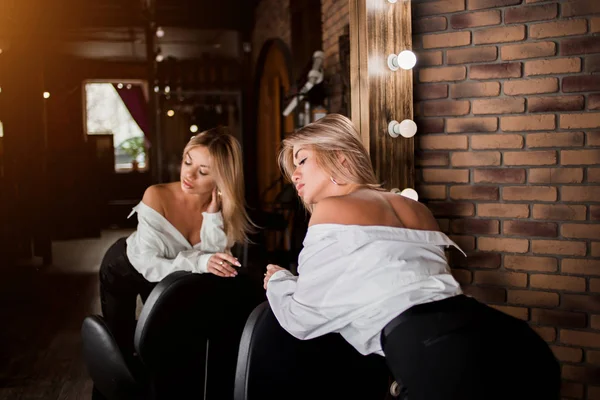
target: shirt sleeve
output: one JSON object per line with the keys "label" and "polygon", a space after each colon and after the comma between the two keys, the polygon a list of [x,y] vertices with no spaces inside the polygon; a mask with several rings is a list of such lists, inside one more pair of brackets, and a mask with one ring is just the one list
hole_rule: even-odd
{"label": "shirt sleeve", "polygon": [[339,298],[334,302],[330,301],[338,282],[339,276],[343,272],[346,261],[337,254],[335,242],[325,240],[320,242],[315,246],[305,247],[300,258],[302,262],[299,267],[300,275],[296,277],[288,271],[277,271],[270,279],[267,286],[267,298],[276,317],[281,326],[292,335],[300,339],[311,339],[331,332],[335,332],[347,325],[351,320],[352,305]]}
{"label": "shirt sleeve", "polygon": [[214,253],[227,251],[227,237],[223,229],[223,220],[220,212],[212,214],[208,213],[203,213],[204,218],[200,234],[201,242],[199,249],[182,250],[175,254],[169,254],[169,247],[158,227],[153,226],[153,221],[138,212],[138,227],[136,231],[127,241],[127,255],[130,261],[143,276],[150,282],[158,282],[171,273],[177,271],[187,271],[197,273],[208,273],[207,263]]}

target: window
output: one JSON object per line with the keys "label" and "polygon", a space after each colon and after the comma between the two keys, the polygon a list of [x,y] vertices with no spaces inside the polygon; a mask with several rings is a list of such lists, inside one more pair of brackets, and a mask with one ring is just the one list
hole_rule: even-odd
{"label": "window", "polygon": [[[130,112],[128,108],[112,83],[85,83],[86,118],[87,135],[102,134],[113,134],[113,139],[116,171],[122,172],[146,168],[146,150],[144,133]],[[132,90],[134,84],[128,84],[122,84],[125,90]],[[134,85],[140,86],[141,82]]]}

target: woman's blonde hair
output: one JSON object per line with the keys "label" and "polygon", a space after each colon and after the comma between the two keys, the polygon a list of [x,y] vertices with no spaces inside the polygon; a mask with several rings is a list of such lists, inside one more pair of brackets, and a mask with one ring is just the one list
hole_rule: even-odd
{"label": "woman's blonde hair", "polygon": [[[315,152],[316,161],[319,166],[336,181],[370,187],[374,189],[380,189],[381,185],[377,181],[369,156],[361,141],[357,131],[351,120],[340,114],[329,114],[324,117],[302,128],[286,137],[282,143],[282,149],[279,155],[279,163],[283,173],[291,181],[295,169],[293,147],[298,146],[309,148]],[[311,212],[313,208],[305,203],[305,207]],[[340,155],[344,157],[344,164],[340,159]]]}
{"label": "woman's blonde hair", "polygon": [[245,209],[243,163],[241,145],[226,127],[216,127],[193,136],[183,150],[183,157],[192,149],[199,146],[207,147],[212,160],[210,171],[218,189],[221,193],[221,201],[225,232],[230,243],[248,241],[247,233],[251,230],[252,223]]}

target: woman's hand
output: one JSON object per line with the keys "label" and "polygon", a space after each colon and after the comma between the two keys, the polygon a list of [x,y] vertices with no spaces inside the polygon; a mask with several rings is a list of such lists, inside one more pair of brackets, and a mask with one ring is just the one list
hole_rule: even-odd
{"label": "woman's hand", "polygon": [[206,211],[206,212],[211,213],[215,213],[221,210],[221,193],[215,185],[215,187],[212,192],[212,199]]}
{"label": "woman's hand", "polygon": [[240,267],[241,265],[237,259],[237,258],[225,253],[215,253],[209,260],[207,266],[208,272],[221,277],[235,277],[237,273],[236,269],[232,265]]}
{"label": "woman's hand", "polygon": [[270,263],[267,267],[267,272],[263,275],[265,275],[264,282],[264,288],[266,291],[268,282],[273,274],[277,272],[286,269],[277,265],[271,264]]}

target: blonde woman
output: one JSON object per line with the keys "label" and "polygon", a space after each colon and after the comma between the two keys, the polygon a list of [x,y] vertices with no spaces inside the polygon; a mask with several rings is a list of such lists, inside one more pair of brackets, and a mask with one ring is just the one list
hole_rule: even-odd
{"label": "blonde woman", "polygon": [[444,252],[445,247],[457,245],[440,231],[432,214],[423,204],[380,189],[369,158],[351,121],[341,115],[331,114],[290,135],[284,142],[280,158],[282,169],[295,186],[311,217],[298,265],[299,277],[276,265],[268,265],[264,283],[271,308],[284,329],[300,339],[309,339],[337,331],[362,354],[374,353],[384,356],[396,381],[406,389],[410,400],[539,399],[559,399],[560,368],[548,346],[526,323],[496,310],[462,294],[459,283],[452,277]]}
{"label": "blonde woman", "polygon": [[240,143],[224,128],[216,128],[201,133],[191,138],[184,150],[179,182],[153,185],[145,191],[142,201],[134,207],[130,216],[137,211],[138,217],[138,229],[127,238],[120,238],[107,252],[100,267],[100,291],[103,316],[125,354],[132,354],[135,319],[136,298],[139,293],[144,302],[156,283],[174,271],[190,271],[196,273],[209,273],[228,279],[235,278],[240,262],[232,256],[230,250],[234,243],[246,241],[250,222],[244,207],[244,181]]}

